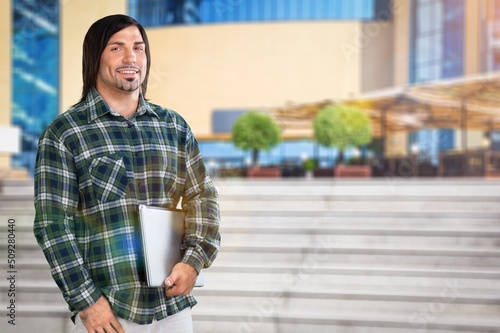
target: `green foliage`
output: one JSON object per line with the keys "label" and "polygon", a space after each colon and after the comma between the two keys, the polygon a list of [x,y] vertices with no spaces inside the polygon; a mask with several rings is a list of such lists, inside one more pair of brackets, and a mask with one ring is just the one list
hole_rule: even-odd
{"label": "green foliage", "polygon": [[366,114],[355,108],[335,105],[337,106],[329,106],[320,111],[314,120],[313,127],[316,140],[319,144],[329,147],[336,147],[341,151],[350,146],[353,147],[363,146],[371,142],[372,138],[371,125],[370,119]]}
{"label": "green foliage", "polygon": [[232,130],[232,136],[235,146],[245,150],[254,150],[254,164],[256,164],[258,156],[257,152],[261,150],[269,150],[278,144],[281,140],[281,131],[279,126],[272,119],[269,115],[255,111],[249,111],[238,118],[234,124]]}
{"label": "green foliage", "polygon": [[239,117],[234,124],[232,130],[233,141],[236,146],[242,149],[248,149],[269,150],[281,141],[281,131],[278,125],[273,121],[269,115],[255,111],[250,111]]}
{"label": "green foliage", "polygon": [[304,163],[304,165],[303,166],[305,171],[312,171],[316,168],[317,164],[317,160],[315,159],[307,159]]}

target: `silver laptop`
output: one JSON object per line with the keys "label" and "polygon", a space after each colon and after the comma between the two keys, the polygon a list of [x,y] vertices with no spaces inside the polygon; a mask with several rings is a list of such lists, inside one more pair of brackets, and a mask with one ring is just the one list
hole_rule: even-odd
{"label": "silver laptop", "polygon": [[[184,234],[185,216],[184,212],[180,210],[171,210],[160,207],[149,206],[145,205],[139,205],[139,215],[142,232],[142,242],[144,254],[146,270],[146,274],[148,286],[157,287],[164,286],[165,279],[169,276],[174,265],[182,260],[182,252],[180,248]],[[195,283],[195,287],[202,287],[204,283],[201,271]]]}

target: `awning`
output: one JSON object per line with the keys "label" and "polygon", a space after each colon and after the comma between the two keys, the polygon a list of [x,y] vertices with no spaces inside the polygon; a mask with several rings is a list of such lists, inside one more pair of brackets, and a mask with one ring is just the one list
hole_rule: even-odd
{"label": "awning", "polygon": [[366,94],[354,99],[344,101],[341,103],[358,107],[368,113],[373,121],[373,128],[375,136],[383,136],[392,131],[411,131],[426,128],[449,128],[465,130],[472,129],[491,131],[500,128],[500,72],[483,75],[402,87]]}
{"label": "awning", "polygon": [[[314,103],[295,104],[290,102],[283,107],[271,109],[270,113],[286,132],[301,131],[309,134],[312,138],[312,122],[317,113],[326,106],[335,104],[355,106],[367,113],[372,119],[373,133],[375,137],[385,137],[388,133],[398,131],[414,131],[422,129],[440,128],[459,129],[463,131],[474,129],[487,131],[500,130],[500,71],[476,76],[398,87],[367,93],[355,98],[343,100],[326,100]],[[466,135],[462,135],[463,145],[466,146]]]}

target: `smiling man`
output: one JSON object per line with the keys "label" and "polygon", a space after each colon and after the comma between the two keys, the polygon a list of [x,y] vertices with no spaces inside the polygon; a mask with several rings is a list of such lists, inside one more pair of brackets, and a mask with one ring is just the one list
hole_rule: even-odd
{"label": "smiling man", "polygon": [[[105,333],[118,332],[192,332],[191,307],[197,303],[190,293],[200,270],[211,265],[218,252],[220,244],[219,225],[220,221],[216,190],[206,171],[196,140],[184,119],[172,110],[147,102],[145,97],[151,60],[148,40],[144,28],[132,18],[124,15],[112,15],[100,19],[89,28],[83,43],[83,88],[81,101],[54,120],[43,133],[39,141],[35,178],[35,210],[34,233],[51,267],[52,274],[72,312],[78,332]],[[139,204],[175,208],[181,200],[186,216],[185,223],[186,231],[181,248],[184,252],[183,258],[166,278],[164,287],[147,287],[137,211]]]}

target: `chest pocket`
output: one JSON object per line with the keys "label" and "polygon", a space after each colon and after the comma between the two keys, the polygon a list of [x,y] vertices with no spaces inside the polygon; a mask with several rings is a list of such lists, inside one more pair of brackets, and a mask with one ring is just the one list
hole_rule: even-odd
{"label": "chest pocket", "polygon": [[124,162],[120,154],[112,154],[114,155],[100,157],[93,160],[90,165],[90,173],[94,191],[99,202],[109,202],[123,198],[126,196],[126,191],[128,184],[128,179]]}

